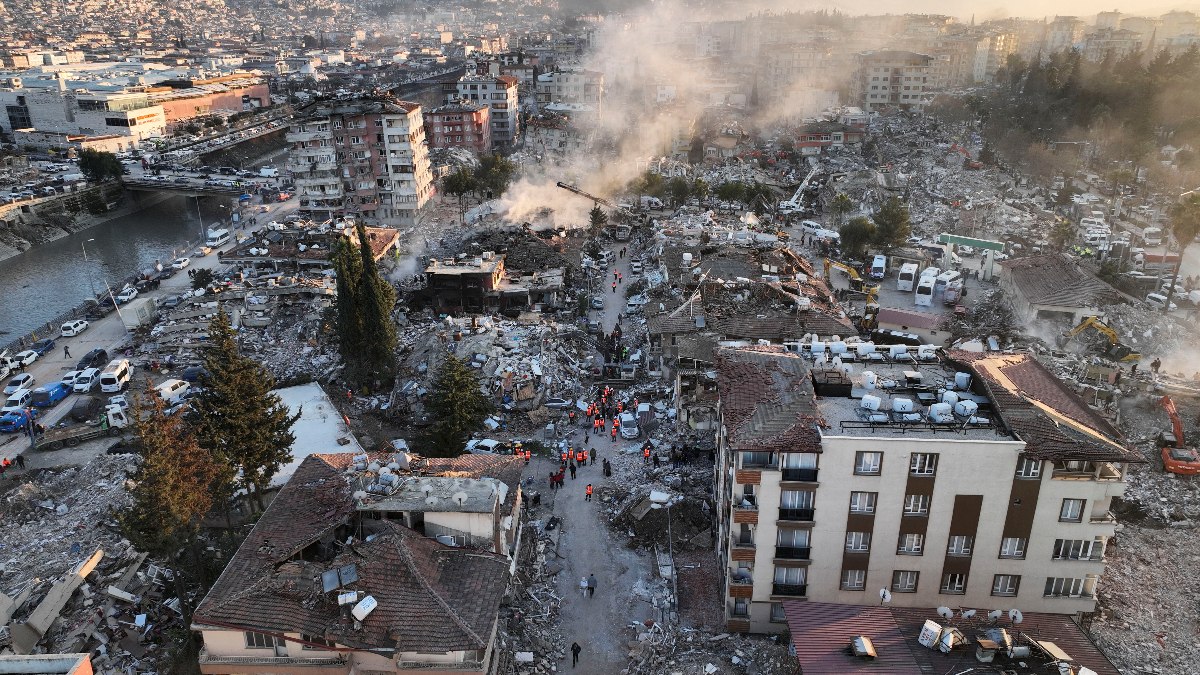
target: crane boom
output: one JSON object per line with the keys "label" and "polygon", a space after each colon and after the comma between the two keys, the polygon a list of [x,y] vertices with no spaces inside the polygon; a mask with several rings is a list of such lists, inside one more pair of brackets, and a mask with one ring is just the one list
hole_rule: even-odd
{"label": "crane boom", "polygon": [[1183,424],[1173,401],[1169,396],[1164,395],[1158,402],[1162,408],[1166,411],[1172,423],[1173,431],[1175,439],[1175,448],[1184,448]]}
{"label": "crane boom", "polygon": [[630,218],[636,219],[637,217],[634,213],[603,198],[591,194],[575,186],[560,181],[555,184],[561,188],[593,201],[594,203],[605,206],[612,210],[622,214]]}
{"label": "crane boom", "polygon": [[786,212],[801,210],[803,194],[811,181],[818,171],[819,167],[813,167],[806,177],[803,180],[791,199],[780,203],[779,208]]}

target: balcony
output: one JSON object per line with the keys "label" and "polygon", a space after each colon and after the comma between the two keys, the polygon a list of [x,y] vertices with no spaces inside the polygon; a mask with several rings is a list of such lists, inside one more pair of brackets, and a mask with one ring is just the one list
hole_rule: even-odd
{"label": "balcony", "polygon": [[741,541],[735,537],[732,542],[732,546],[730,554],[731,559],[737,561],[754,561],[756,548],[753,541]]}
{"label": "balcony", "polygon": [[779,559],[796,560],[810,560],[810,555],[811,547],[781,546],[776,546],[775,551],[775,558]]}
{"label": "balcony", "polygon": [[1104,511],[1104,512],[1091,514],[1088,520],[1089,524],[1116,524],[1116,517],[1109,511]]}
{"label": "balcony", "polygon": [[741,524],[758,524],[758,513],[757,506],[752,504],[739,503],[733,505],[732,514],[732,519],[734,523]]}
{"label": "balcony", "polygon": [[206,647],[202,649],[198,657],[199,665],[256,666],[288,666],[297,668],[310,667],[322,667],[343,666],[347,664],[347,659],[341,656],[335,657],[305,657],[276,656],[272,650],[264,650],[263,655],[245,656],[220,656],[209,653]]}
{"label": "balcony", "polygon": [[782,480],[787,481],[816,482],[819,470],[814,468],[784,468],[782,471]]}
{"label": "balcony", "polygon": [[1056,464],[1052,472],[1052,480],[1067,480],[1109,482],[1119,482],[1123,480],[1123,474],[1119,465],[1109,462],[1094,463],[1090,462],[1067,462]]}
{"label": "balcony", "polygon": [[411,661],[398,661],[398,669],[407,670],[427,669],[434,670],[454,670],[475,671],[484,672],[485,666],[484,662],[474,661],[466,661],[450,663]]}
{"label": "balcony", "polygon": [[806,594],[807,584],[786,584],[772,583],[772,595],[779,596],[804,597]]}
{"label": "balcony", "polygon": [[815,509],[811,508],[779,508],[779,520],[788,521],[810,522],[813,521]]}

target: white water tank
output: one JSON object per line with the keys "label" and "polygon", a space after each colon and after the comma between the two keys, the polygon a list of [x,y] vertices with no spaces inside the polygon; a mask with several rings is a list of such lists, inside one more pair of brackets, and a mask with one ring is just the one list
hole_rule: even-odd
{"label": "white water tank", "polygon": [[856,344],[856,352],[859,357],[863,357],[875,353],[875,344],[868,342],[863,343]]}
{"label": "white water tank", "polygon": [[904,345],[889,345],[889,356],[894,359],[900,357],[907,355],[907,347]]}
{"label": "white water tank", "polygon": [[946,390],[942,393],[941,398],[941,402],[952,405],[958,402],[959,398],[958,394],[953,391]]}
{"label": "white water tank", "polygon": [[914,403],[911,399],[903,398],[895,398],[892,403],[892,411],[904,413],[911,412],[914,410]]}
{"label": "white water tank", "polygon": [[950,403],[942,402],[930,406],[929,411],[929,419],[936,423],[943,423],[952,422],[954,419],[951,411],[952,407]]}
{"label": "white water tank", "polygon": [[868,390],[874,390],[876,385],[877,377],[873,371],[863,371],[863,378],[864,388]]}
{"label": "white water tank", "polygon": [[964,372],[955,372],[955,388],[961,390],[966,390],[970,388],[971,380],[971,374]]}
{"label": "white water tank", "polygon": [[682,254],[682,263],[683,267],[690,267],[692,262],[693,257],[692,253],[686,252]]}
{"label": "white water tank", "polygon": [[822,341],[818,341],[814,340],[811,345],[811,351],[813,355],[825,353],[826,348],[826,343]]}
{"label": "white water tank", "polygon": [[886,423],[890,421],[889,417],[883,413],[873,413],[868,416],[868,421],[872,423]]}
{"label": "white water tank", "polygon": [[880,397],[872,395],[865,395],[860,402],[860,407],[867,410],[877,411],[880,407],[881,401]]}
{"label": "white water tank", "polygon": [[847,352],[848,350],[846,343],[843,341],[836,341],[829,344],[829,349],[830,353],[835,354],[842,354]]}
{"label": "white water tank", "polygon": [[954,406],[954,411],[958,416],[968,417],[972,416],[978,409],[978,404],[970,400],[959,400]]}
{"label": "white water tank", "polygon": [[936,346],[932,345],[919,345],[917,352],[918,359],[925,361],[931,361],[936,359]]}

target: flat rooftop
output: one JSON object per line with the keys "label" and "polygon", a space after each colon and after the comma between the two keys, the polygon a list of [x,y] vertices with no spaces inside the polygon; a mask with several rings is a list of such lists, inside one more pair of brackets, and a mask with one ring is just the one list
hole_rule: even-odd
{"label": "flat rooftop", "polygon": [[492,274],[502,262],[503,257],[495,254],[485,257],[468,258],[461,260],[456,260],[451,258],[431,260],[425,270],[425,274],[452,275],[475,274]]}
{"label": "flat rooftop", "polygon": [[801,353],[808,360],[817,396],[817,407],[828,426],[822,432],[828,436],[895,435],[982,440],[1013,440],[996,418],[991,401],[968,368],[957,366],[935,350],[877,345],[845,345],[846,351],[835,356],[829,350],[843,348],[839,343],[825,343],[822,351],[814,355],[809,348]]}
{"label": "flat rooftop", "polygon": [[398,477],[398,483],[393,486],[371,482],[391,490],[390,494],[379,494],[368,485],[361,485],[357,488],[366,492],[366,496],[359,500],[358,510],[363,511],[406,512],[439,512],[492,513],[496,499],[503,504],[507,496],[508,487],[504,482],[495,478],[427,477]]}

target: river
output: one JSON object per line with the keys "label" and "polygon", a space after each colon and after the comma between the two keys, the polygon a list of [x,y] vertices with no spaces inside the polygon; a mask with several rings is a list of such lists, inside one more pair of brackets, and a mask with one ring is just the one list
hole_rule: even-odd
{"label": "river", "polygon": [[[195,242],[201,235],[195,199],[179,196],[170,198],[139,212],[110,221],[52,242],[36,246],[17,256],[0,262],[0,288],[5,289],[3,310],[0,314],[0,344],[23,335],[77,305],[91,295],[92,287],[98,292],[105,290],[105,280],[116,290],[118,282],[138,271],[152,268],[158,260],[167,266],[187,241]],[[209,218],[209,209],[205,209],[205,217]],[[87,263],[83,259],[86,246]]]}

